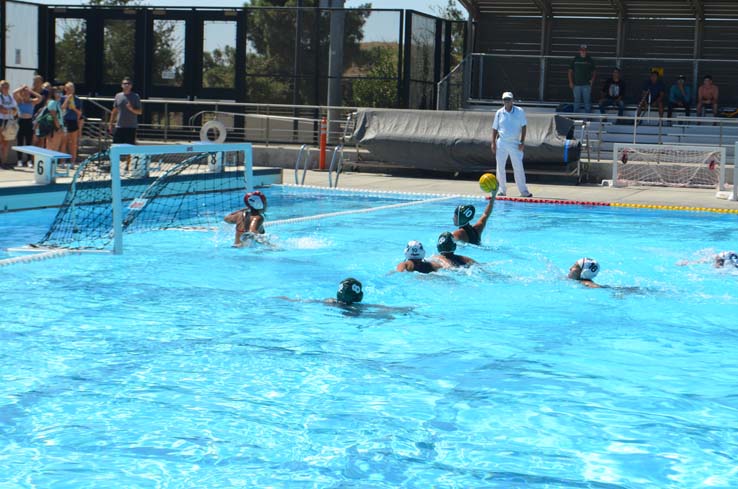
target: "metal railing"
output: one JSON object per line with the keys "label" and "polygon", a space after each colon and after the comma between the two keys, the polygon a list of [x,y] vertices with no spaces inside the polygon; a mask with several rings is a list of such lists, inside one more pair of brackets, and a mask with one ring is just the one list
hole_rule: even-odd
{"label": "metal railing", "polygon": [[463,60],[438,82],[436,88],[437,92],[436,105],[436,110],[458,110],[464,107],[465,101],[468,97],[467,91],[466,93],[464,80],[468,78],[468,74],[464,74],[471,62],[471,55],[467,55]]}
{"label": "metal railing", "polygon": [[82,127],[81,135],[89,147],[91,140],[94,144],[95,150],[92,152],[99,152],[109,147],[112,141],[112,137],[108,129],[108,123],[110,119],[110,115],[112,111],[95,100],[89,98],[81,97],[85,102],[85,112],[92,115],[85,117]]}
{"label": "metal railing", "polygon": [[[308,168],[310,150],[307,144],[303,144],[300,149],[297,155],[295,164],[294,173],[294,179],[296,185],[304,185],[305,180]],[[300,179],[298,178],[300,169],[302,169],[302,178]]]}
{"label": "metal railing", "polygon": [[738,139],[738,119],[707,117],[680,117],[671,119],[654,116],[619,116],[612,114],[560,114],[574,119],[581,124],[580,140],[583,142],[587,163],[610,161],[612,156],[612,146],[616,143],[631,143],[664,144],[687,146],[718,146],[727,148],[729,162],[734,161],[733,148]]}
{"label": "metal railing", "polygon": [[[338,109],[341,119],[334,124],[328,124],[334,130],[328,134],[329,141],[336,142],[340,140],[345,131],[348,116],[357,109],[350,107],[339,107],[296,105],[242,103],[223,101],[190,101],[178,99],[146,99],[142,101],[145,113],[139,120],[138,138],[168,142],[198,139],[202,123],[216,119],[225,123],[228,141],[246,141],[267,144],[318,144],[321,117],[327,117],[330,109]],[[106,110],[105,114],[109,116],[110,111],[105,105],[112,107],[113,99],[105,97],[81,97],[94,106],[96,110]]]}
{"label": "metal railing", "polygon": [[[343,151],[344,145],[340,144],[334,148],[333,154],[331,160],[328,172],[328,179],[330,188],[337,188],[340,174],[342,172],[344,159]],[[332,176],[335,172],[335,181]]]}
{"label": "metal railing", "polygon": [[[509,90],[513,91],[519,100],[556,105],[562,100],[571,101],[565,70],[573,56],[508,54],[504,53],[471,53],[437,84],[439,108],[454,108],[476,103],[482,103],[499,100],[500,93]],[[620,67],[626,81],[631,80],[630,87],[639,87],[641,79],[647,78],[651,66],[659,66],[666,70],[668,77],[675,78],[677,74],[686,74],[691,80],[692,93],[696,95],[701,73],[715,70],[715,65],[723,65],[729,68],[728,73],[733,73],[738,66],[738,59],[655,58],[602,56],[595,58],[598,66]],[[738,96],[733,86],[734,79],[729,77],[723,83],[724,89],[721,94],[724,101]],[[453,93],[451,87],[459,83],[463,86],[456,92],[463,92],[461,102],[455,102],[454,97],[446,94]],[[600,68],[598,80],[604,81],[610,74],[609,70]],[[599,82],[593,93],[594,98],[599,95]],[[736,99],[727,104],[738,104]],[[555,73],[556,79],[551,78]]]}

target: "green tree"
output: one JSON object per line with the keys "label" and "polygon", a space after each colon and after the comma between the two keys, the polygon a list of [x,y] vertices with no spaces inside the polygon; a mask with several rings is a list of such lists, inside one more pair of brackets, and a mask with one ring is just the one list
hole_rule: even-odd
{"label": "green tree", "polygon": [[461,62],[464,56],[465,30],[465,23],[467,19],[467,15],[460,9],[456,0],[447,0],[446,5],[436,5],[431,8],[436,15],[446,20],[453,21],[449,25],[452,31],[451,56],[451,63],[450,70]]}
{"label": "green tree", "polygon": [[116,84],[124,77],[133,75],[135,64],[135,39],[136,35],[135,20],[129,20],[107,19],[104,22],[103,71],[103,82],[109,84]]}
{"label": "green tree", "polygon": [[[328,71],[330,32],[330,12],[324,10],[318,19],[314,18],[317,11],[311,8],[318,6],[320,0],[302,0],[301,27],[298,40],[299,54],[295,60],[295,40],[298,12],[294,10],[276,9],[250,10],[247,25],[247,57],[246,61],[247,87],[247,100],[257,102],[277,102],[269,97],[278,95],[282,102],[292,103],[291,91],[286,94],[282,89],[289,84],[297,93],[298,103],[318,103],[326,100],[315,100],[315,88],[309,81],[317,72],[322,81],[321,93],[325,93],[326,76]],[[363,27],[369,14],[370,4],[364,4],[357,10],[348,11],[345,16],[344,31],[344,66],[349,67],[360,57],[361,45],[364,36]],[[249,6],[256,7],[297,7],[297,0],[253,0]],[[262,90],[271,83],[276,85],[270,89]],[[296,75],[297,81],[291,78]]]}
{"label": "green tree", "polygon": [[[135,60],[135,20],[111,20],[105,20],[104,31],[103,62],[104,66],[104,82],[115,84],[123,77],[133,75]],[[84,21],[73,19],[57,19],[57,35],[55,50],[54,78],[58,81],[84,81],[86,41],[86,25]],[[175,69],[175,79],[181,83],[182,67],[177,70],[177,63],[182,57],[181,47],[176,41],[176,24],[170,23],[154,30],[154,51],[153,68],[155,73],[160,73],[166,69]],[[88,6],[137,6],[141,4],[140,0],[89,0]]]}
{"label": "green tree", "polygon": [[235,47],[226,45],[223,50],[217,48],[210,52],[203,52],[203,87],[208,88],[231,88],[235,86],[235,70],[236,52]]}
{"label": "green tree", "polygon": [[55,45],[55,49],[54,78],[58,81],[64,83],[68,81],[78,82],[84,82],[85,74],[85,56],[86,48],[85,44],[86,34],[86,21],[79,19],[62,19],[56,19],[56,29],[57,35]]}
{"label": "green tree", "polygon": [[372,48],[364,53],[367,58],[367,64],[370,68],[365,74],[365,78],[356,79],[353,83],[350,105],[365,107],[377,107],[390,108],[398,106],[397,78],[397,52],[395,46],[373,46]]}
{"label": "green tree", "polygon": [[458,21],[465,21],[466,17],[462,11],[458,6],[457,0],[447,0],[446,5],[436,5],[431,7],[431,9],[437,16],[447,20]]}
{"label": "green tree", "polygon": [[[183,82],[184,72],[184,21],[180,20],[174,20],[158,19],[154,21],[154,41],[152,61],[152,74],[153,82],[158,85],[181,86]],[[174,73],[172,78],[162,76],[166,72]]]}

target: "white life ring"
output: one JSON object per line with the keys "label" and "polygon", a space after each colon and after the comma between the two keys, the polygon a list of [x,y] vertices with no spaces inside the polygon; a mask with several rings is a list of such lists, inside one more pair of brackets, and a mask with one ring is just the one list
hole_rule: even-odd
{"label": "white life ring", "polygon": [[[213,143],[217,144],[221,144],[225,142],[227,133],[227,129],[223,123],[217,120],[210,120],[204,124],[201,128],[200,133],[200,140],[203,142]],[[218,136],[215,140],[209,140],[208,134],[210,130],[215,130]]]}

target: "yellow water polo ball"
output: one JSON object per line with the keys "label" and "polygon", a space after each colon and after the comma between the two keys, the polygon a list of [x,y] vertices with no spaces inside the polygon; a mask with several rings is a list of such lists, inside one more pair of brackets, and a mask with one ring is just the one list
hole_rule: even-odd
{"label": "yellow water polo ball", "polygon": [[490,173],[485,173],[480,177],[479,182],[480,188],[483,192],[488,193],[495,191],[499,185],[497,179],[494,174]]}

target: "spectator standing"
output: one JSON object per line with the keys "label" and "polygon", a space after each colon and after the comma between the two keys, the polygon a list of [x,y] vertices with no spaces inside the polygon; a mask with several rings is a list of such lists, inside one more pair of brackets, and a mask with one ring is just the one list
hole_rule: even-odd
{"label": "spectator standing", "polygon": [[638,109],[637,118],[649,107],[657,107],[658,109],[659,117],[663,117],[664,107],[663,101],[665,93],[665,87],[659,76],[658,72],[654,70],[650,74],[649,79],[645,81],[642,89],[641,98]]}
{"label": "spectator standing", "polygon": [[676,83],[670,87],[667,117],[672,118],[674,108],[684,108],[686,117],[690,117],[690,109],[692,98],[691,88],[686,83],[686,77],[683,75],[679,75]]}
{"label": "spectator standing", "polygon": [[712,75],[705,75],[702,84],[698,89],[698,93],[696,111],[698,117],[704,117],[706,106],[711,108],[713,117],[717,116],[718,109],[719,87],[713,83]]}
{"label": "spectator standing", "polygon": [[72,156],[71,163],[76,164],[77,160],[79,140],[81,131],[82,107],[82,102],[75,94],[75,85],[71,82],[67,82],[64,87],[65,93],[61,100],[65,134],[64,138],[63,151],[68,153]]}
{"label": "spectator standing", "polygon": [[591,93],[592,87],[596,78],[596,66],[594,60],[587,54],[587,44],[581,44],[578,55],[574,57],[569,67],[568,74],[569,85],[573,92],[574,100],[574,106],[573,111],[579,114],[584,106],[584,112],[589,113],[591,110]]}
{"label": "spectator standing", "polygon": [[496,155],[496,174],[499,185],[498,197],[506,195],[506,167],[508,156],[512,163],[515,181],[522,197],[533,197],[526,185],[526,179],[523,165],[524,145],[526,136],[527,122],[524,110],[513,105],[513,93],[505,92],[502,96],[504,106],[496,112],[492,126],[492,140],[491,147],[492,153]]}
{"label": "spectator standing", "polygon": [[599,109],[601,114],[605,114],[606,110],[607,109],[612,106],[616,106],[618,110],[618,116],[622,117],[624,113],[624,105],[625,83],[621,78],[621,73],[619,68],[614,68],[611,77],[607,79],[602,88],[602,97],[599,103]]}
{"label": "spectator standing", "polygon": [[11,140],[15,140],[16,134],[12,134],[12,137],[8,136],[5,130],[8,125],[15,124],[15,118],[18,112],[17,104],[14,98],[9,92],[10,85],[8,81],[4,80],[0,80],[0,160],[0,166],[8,170],[8,153]]}
{"label": "spectator standing", "polygon": [[116,94],[113,107],[110,118],[109,126],[110,130],[113,134],[113,144],[136,144],[136,134],[138,122],[138,116],[142,114],[142,107],[140,98],[138,94],[132,91],[133,86],[131,78],[125,77],[121,83],[122,91]]}
{"label": "spectator standing", "polygon": [[[17,146],[33,145],[33,118],[35,105],[41,101],[41,96],[26,85],[25,84],[13,91],[13,95],[18,107],[18,123]],[[18,161],[17,166],[22,167],[27,161],[28,167],[32,166],[31,156],[24,153],[18,152]]]}
{"label": "spectator standing", "polygon": [[60,100],[61,100],[61,90],[51,86],[48,90],[48,101],[46,107],[47,111],[52,115],[53,121],[53,128],[50,134],[47,135],[45,139],[45,148],[54,151],[60,151],[64,140],[62,112]]}
{"label": "spectator standing", "polygon": [[[49,98],[49,89],[51,88],[51,84],[47,82],[44,82],[41,76],[38,75],[34,77],[32,90],[40,95],[40,99],[34,107],[34,118],[38,116],[44,108],[46,108]],[[33,145],[41,147],[45,147],[45,138],[39,137],[34,130],[33,141]]]}
{"label": "spectator standing", "polygon": [[33,77],[31,90],[35,92],[40,94],[44,87],[45,81],[44,83],[44,78],[40,75],[36,75]]}

